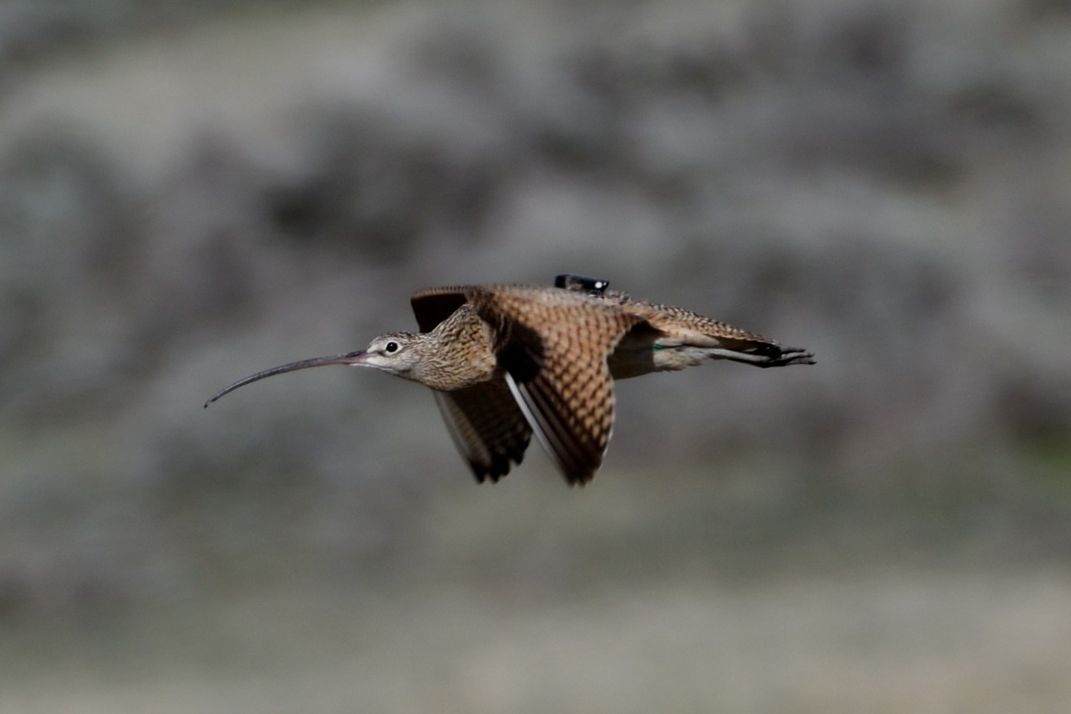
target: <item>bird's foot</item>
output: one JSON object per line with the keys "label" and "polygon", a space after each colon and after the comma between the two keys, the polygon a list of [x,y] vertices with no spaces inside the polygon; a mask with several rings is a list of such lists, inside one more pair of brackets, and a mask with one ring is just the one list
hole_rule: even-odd
{"label": "bird's foot", "polygon": [[771,355],[769,359],[765,361],[752,363],[756,366],[765,368],[791,365],[796,364],[805,364],[812,365],[816,363],[813,352],[800,348],[784,347],[780,349],[780,354],[775,356]]}

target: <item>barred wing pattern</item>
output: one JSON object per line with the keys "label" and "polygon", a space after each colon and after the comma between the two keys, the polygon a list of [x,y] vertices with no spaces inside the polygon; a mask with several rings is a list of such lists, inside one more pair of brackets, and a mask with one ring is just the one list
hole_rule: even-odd
{"label": "barred wing pattern", "polygon": [[489,288],[471,288],[466,291],[477,313],[495,327],[500,337],[499,359],[507,374],[506,379],[530,425],[569,483],[574,484],[588,482],[601,464],[612,431],[614,416],[614,393],[607,358],[623,335],[642,320],[613,306],[600,303],[578,293],[556,293],[519,286],[494,286]]}
{"label": "barred wing pattern", "polygon": [[434,392],[437,403],[456,446],[469,465],[477,481],[483,483],[488,477],[493,483],[509,473],[512,463],[520,464],[531,437],[531,430],[504,379],[498,379],[450,392]]}

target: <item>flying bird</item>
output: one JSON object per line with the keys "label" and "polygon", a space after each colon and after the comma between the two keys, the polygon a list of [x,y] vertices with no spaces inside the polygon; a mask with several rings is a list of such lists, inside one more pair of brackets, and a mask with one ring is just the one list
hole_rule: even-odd
{"label": "flying bird", "polygon": [[420,332],[392,332],[374,338],[366,349],[335,356],[311,358],[267,369],[239,380],[212,396],[204,406],[251,382],[290,371],[329,365],[367,366],[431,387],[452,438],[478,481],[496,481],[521,462],[533,432],[570,485],[589,482],[601,464],[614,424],[614,381],[655,372],[679,370],[713,360],[729,360],[760,367],[814,364],[814,355],[807,350],[780,346],[777,342],[681,308],[651,303],[610,288],[606,280],[566,274],[557,276],[554,286],[502,284],[430,288],[418,292],[410,299]]}

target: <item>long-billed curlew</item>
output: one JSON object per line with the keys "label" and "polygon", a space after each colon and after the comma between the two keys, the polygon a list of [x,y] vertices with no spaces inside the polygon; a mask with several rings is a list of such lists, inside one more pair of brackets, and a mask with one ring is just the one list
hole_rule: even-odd
{"label": "long-billed curlew", "polygon": [[507,475],[512,463],[520,464],[533,431],[570,484],[588,482],[599,468],[612,430],[614,415],[613,380],[694,366],[714,358],[767,367],[815,363],[811,351],[779,346],[775,341],[677,307],[653,304],[610,289],[606,280],[561,274],[553,287],[532,285],[489,285],[431,288],[416,293],[410,300],[421,332],[393,332],[374,338],[366,350],[303,360],[268,369],[235,382],[207,400],[205,406],[237,388],[266,377],[310,367],[341,365],[372,367],[431,387],[455,443],[479,482]]}

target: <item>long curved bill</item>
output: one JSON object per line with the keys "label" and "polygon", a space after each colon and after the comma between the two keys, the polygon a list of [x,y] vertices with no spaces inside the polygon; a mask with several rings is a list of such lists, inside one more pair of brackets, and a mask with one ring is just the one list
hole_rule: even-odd
{"label": "long curved bill", "polygon": [[220,391],[210,398],[204,404],[204,408],[229,393],[243,386],[262,379],[284,373],[308,368],[332,365],[358,365],[362,364],[365,354],[364,350],[341,355],[306,359],[270,368],[238,380]]}

